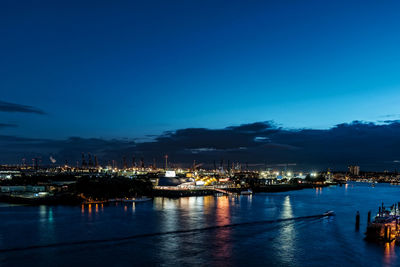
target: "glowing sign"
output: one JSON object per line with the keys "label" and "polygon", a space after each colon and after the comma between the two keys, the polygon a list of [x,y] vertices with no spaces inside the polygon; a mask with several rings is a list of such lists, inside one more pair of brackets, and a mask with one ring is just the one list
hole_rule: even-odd
{"label": "glowing sign", "polygon": [[175,171],[167,171],[166,170],[165,177],[176,177],[176,175]]}

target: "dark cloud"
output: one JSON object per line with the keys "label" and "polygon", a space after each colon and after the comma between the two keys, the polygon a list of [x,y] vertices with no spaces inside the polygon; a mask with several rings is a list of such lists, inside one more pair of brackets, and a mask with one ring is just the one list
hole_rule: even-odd
{"label": "dark cloud", "polygon": [[276,129],[276,127],[273,122],[269,121],[265,121],[267,122],[259,122],[247,124],[243,124],[239,126],[234,126],[228,127],[226,128],[234,131],[252,133],[263,132],[268,129]]}
{"label": "dark cloud", "polygon": [[9,123],[0,123],[0,129],[5,128],[13,128],[18,127],[18,125]]}
{"label": "dark cloud", "polygon": [[45,112],[37,108],[31,106],[18,104],[1,101],[0,102],[0,112],[12,112],[31,113],[43,115],[46,114]]}
{"label": "dark cloud", "polygon": [[151,163],[155,160],[158,164],[162,164],[164,155],[168,153],[171,163],[178,163],[188,166],[194,161],[210,166],[215,159],[218,163],[223,158],[225,163],[229,162],[248,162],[253,166],[283,166],[289,163],[294,164],[299,169],[323,169],[327,168],[344,169],[351,164],[357,164],[366,170],[374,170],[393,169],[399,166],[400,152],[400,121],[394,121],[378,124],[359,121],[341,124],[325,130],[307,129],[290,130],[278,127],[270,122],[260,122],[229,127],[221,129],[193,128],[182,129],[167,132],[155,137],[150,141],[140,142],[132,140],[119,140],[89,139],[74,137],[64,140],[35,139],[12,136],[0,136],[0,161],[5,162],[20,162],[20,159],[39,155],[46,159],[50,153],[60,162],[64,161],[75,162],[80,159],[82,152],[96,154],[102,163],[114,159],[121,164],[123,157],[127,157],[128,161],[135,155],[137,159],[144,157],[146,162]]}

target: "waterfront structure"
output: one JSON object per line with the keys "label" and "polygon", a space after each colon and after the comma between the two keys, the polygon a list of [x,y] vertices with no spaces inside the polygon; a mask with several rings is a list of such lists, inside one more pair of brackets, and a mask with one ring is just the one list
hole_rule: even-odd
{"label": "waterfront structure", "polygon": [[360,172],[360,167],[358,166],[349,166],[349,170],[350,174],[354,175],[355,176],[359,176]]}

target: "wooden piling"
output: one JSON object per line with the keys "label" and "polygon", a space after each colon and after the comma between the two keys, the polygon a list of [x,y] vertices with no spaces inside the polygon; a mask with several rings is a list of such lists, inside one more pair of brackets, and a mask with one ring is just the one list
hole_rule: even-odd
{"label": "wooden piling", "polygon": [[367,220],[367,224],[368,226],[371,222],[371,211],[369,211],[368,214]]}
{"label": "wooden piling", "polygon": [[357,211],[356,216],[356,220],[355,227],[358,232],[360,225],[360,215],[359,211]]}

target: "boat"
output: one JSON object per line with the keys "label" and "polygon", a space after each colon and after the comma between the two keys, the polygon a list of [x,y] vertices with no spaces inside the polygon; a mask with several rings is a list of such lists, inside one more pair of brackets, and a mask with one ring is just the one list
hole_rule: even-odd
{"label": "boat", "polygon": [[143,202],[152,200],[152,198],[144,197],[141,197],[137,198],[128,198],[122,199],[122,202],[130,203],[137,202]]}
{"label": "boat", "polygon": [[240,194],[243,195],[252,195],[253,193],[254,192],[250,189],[244,191],[243,192],[242,190]]}
{"label": "boat", "polygon": [[334,216],[335,214],[335,212],[331,210],[329,211],[325,211],[327,212],[323,213],[323,216]]}
{"label": "boat", "polygon": [[391,242],[394,240],[399,240],[400,235],[399,228],[400,217],[399,214],[400,209],[398,204],[392,205],[392,207],[388,209],[382,205],[379,209],[379,211],[372,222],[368,224],[366,234],[366,240],[378,242]]}
{"label": "boat", "polygon": [[108,202],[120,202],[123,200],[120,198],[115,198],[111,199],[108,199]]}
{"label": "boat", "polygon": [[93,204],[104,204],[108,202],[109,201],[103,200],[86,200],[86,201],[82,203],[84,204],[88,204],[86,205]]}

